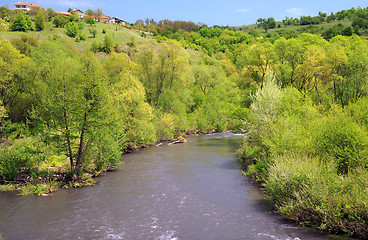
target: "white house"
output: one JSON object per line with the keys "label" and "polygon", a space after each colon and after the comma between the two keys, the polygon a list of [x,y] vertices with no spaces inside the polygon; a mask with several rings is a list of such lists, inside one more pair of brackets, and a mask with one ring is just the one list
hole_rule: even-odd
{"label": "white house", "polygon": [[83,11],[82,11],[79,9],[74,9],[74,11],[73,9],[74,13],[76,13],[79,17],[80,18],[84,18],[84,14]]}
{"label": "white house", "polygon": [[126,26],[125,25],[125,21],[122,20],[116,17],[113,17],[109,19],[109,23],[112,23],[122,25]]}
{"label": "white house", "polygon": [[43,7],[37,4],[27,3],[23,2],[19,2],[17,3],[13,3],[14,7],[15,5],[15,10],[21,10],[25,12],[27,12],[35,8],[43,8]]}

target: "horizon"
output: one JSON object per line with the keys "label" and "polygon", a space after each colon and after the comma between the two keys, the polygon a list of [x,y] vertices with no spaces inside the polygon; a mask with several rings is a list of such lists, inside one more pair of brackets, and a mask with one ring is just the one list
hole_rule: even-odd
{"label": "horizon", "polygon": [[[58,0],[54,1],[42,0],[35,0],[26,2],[38,4],[45,8],[51,8],[56,11],[66,12],[69,7],[73,9],[77,8],[83,11],[88,9],[95,10],[100,7],[105,15],[122,19],[130,23],[134,23],[139,19],[145,20],[147,18],[157,21],[167,19],[172,20],[191,21],[195,23],[203,23],[209,26],[219,25],[222,26],[239,26],[255,24],[258,18],[265,18],[274,17],[276,21],[280,21],[286,17],[298,18],[301,16],[314,16],[318,15],[319,11],[327,13],[329,16],[331,12],[336,12],[360,7],[364,8],[368,6],[367,2],[362,0],[342,1],[320,1],[314,0],[307,2],[296,2],[288,0],[283,0],[278,2],[274,2],[270,0],[256,1],[229,0],[225,4],[220,0],[198,2],[192,0],[171,2],[166,0],[159,0],[155,2],[142,0],[134,1],[125,1],[109,0],[102,2],[95,0],[83,0],[79,1],[73,0]],[[1,5],[9,4],[10,8],[15,9],[13,4],[20,1],[14,1],[4,0]]]}

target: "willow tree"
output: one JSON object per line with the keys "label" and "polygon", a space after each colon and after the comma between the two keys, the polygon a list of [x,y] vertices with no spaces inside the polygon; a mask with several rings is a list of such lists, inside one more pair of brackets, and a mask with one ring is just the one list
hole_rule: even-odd
{"label": "willow tree", "polygon": [[139,144],[149,144],[155,141],[156,138],[155,131],[152,121],[153,117],[153,108],[146,102],[146,98],[144,86],[135,75],[138,70],[137,64],[131,61],[128,55],[121,53],[111,53],[107,58],[103,64],[107,74],[109,77],[109,86],[112,96],[112,104],[116,107],[119,114],[117,121],[119,122],[120,128],[120,143],[123,148],[134,148]]}
{"label": "willow tree", "polygon": [[117,114],[113,105],[101,65],[94,55],[90,54],[80,57],[61,47],[56,43],[44,42],[35,53],[35,59],[39,66],[37,86],[39,104],[34,115],[38,119],[40,123],[45,125],[43,132],[50,136],[65,154],[69,158],[71,170],[75,179],[79,177],[84,170],[98,171],[107,165],[118,164],[119,156],[119,151],[118,136],[114,135],[115,131],[118,127],[115,123]]}
{"label": "willow tree", "polygon": [[275,60],[274,46],[270,42],[266,42],[261,44],[254,44],[249,47],[250,48],[243,51],[238,58],[237,62],[242,70],[243,75],[247,78],[252,79],[257,86],[261,88],[264,86],[266,75],[269,71],[273,70],[273,67]]}
{"label": "willow tree", "polygon": [[160,43],[155,50],[151,50],[148,46],[141,49],[142,54],[138,57],[137,61],[140,65],[143,78],[142,80],[146,89],[148,98],[151,104],[156,105],[161,94],[166,90],[174,91],[177,95],[186,85],[185,73],[189,66],[186,54],[179,42],[171,41]]}
{"label": "willow tree", "polygon": [[32,60],[19,52],[9,41],[4,39],[0,38],[0,100],[2,100],[4,106],[7,110],[10,118],[13,120],[19,120],[19,118],[24,118],[25,113],[28,109],[29,105],[29,101],[19,101],[20,98],[24,98],[32,89],[31,85],[33,80],[32,73]]}

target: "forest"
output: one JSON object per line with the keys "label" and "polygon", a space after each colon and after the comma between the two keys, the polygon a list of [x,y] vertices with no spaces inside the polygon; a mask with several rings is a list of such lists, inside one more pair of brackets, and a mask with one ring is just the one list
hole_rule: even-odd
{"label": "forest", "polygon": [[[303,32],[286,36],[278,33],[261,33],[255,29],[247,33],[224,27],[177,23],[177,28],[165,27],[163,20],[160,29],[167,28],[153,37],[110,24],[82,21],[74,16],[66,17],[47,11],[37,10],[26,15],[0,8],[0,121],[1,127],[0,176],[3,189],[12,188],[7,183],[22,182],[32,183],[23,188],[24,193],[41,194],[59,186],[74,187],[93,184],[93,177],[120,165],[122,153],[163,140],[173,139],[186,134],[206,133],[232,130],[245,131],[244,141],[238,152],[245,174],[260,183],[276,211],[305,226],[312,226],[327,232],[343,234],[364,238],[368,237],[368,171],[368,42],[363,33],[366,27],[355,23],[352,35],[337,31],[335,36],[326,38],[322,32],[316,34]],[[366,20],[366,8],[354,12]],[[147,20],[148,25],[156,22]]]}

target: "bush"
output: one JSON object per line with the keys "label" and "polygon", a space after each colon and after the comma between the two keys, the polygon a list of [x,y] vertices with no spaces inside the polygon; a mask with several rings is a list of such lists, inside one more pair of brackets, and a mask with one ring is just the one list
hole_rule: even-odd
{"label": "bush", "polygon": [[275,82],[274,77],[270,75],[266,78],[265,85],[262,89],[258,89],[253,98],[253,103],[251,104],[251,108],[253,115],[260,125],[267,123],[273,120],[278,113],[279,113],[278,108],[278,104],[282,98],[282,91],[280,87]]}
{"label": "bush", "polygon": [[105,36],[102,47],[101,47],[100,51],[107,53],[110,53],[112,51],[113,47],[113,41],[111,37],[107,35],[105,35]]}
{"label": "bush", "polygon": [[90,34],[94,37],[92,38],[95,38],[97,34],[97,30],[95,29],[90,28],[89,30]]}
{"label": "bush", "polygon": [[322,164],[314,159],[292,156],[282,156],[275,159],[275,163],[269,168],[269,177],[264,185],[269,197],[275,204],[279,213],[287,215],[289,218],[307,226],[314,226],[322,230],[326,230],[330,232],[348,234],[363,238],[367,237],[368,231],[366,223],[368,219],[368,207],[367,209],[368,195],[365,193],[368,186],[368,175],[366,170],[358,169],[354,171],[348,176],[342,177],[337,174],[334,164]]}
{"label": "bush", "polygon": [[79,33],[78,36],[80,40],[85,41],[86,39],[86,35],[82,33]]}
{"label": "bush", "polygon": [[68,19],[63,15],[62,14],[58,14],[54,17],[53,21],[53,25],[54,23],[55,27],[63,27],[68,23]]}
{"label": "bush", "polygon": [[23,35],[22,35],[20,39],[16,38],[12,39],[11,41],[12,45],[16,47],[20,52],[21,53],[26,55],[29,56],[31,55],[31,48],[33,47],[37,47],[38,45],[38,40],[34,37],[25,34]]}
{"label": "bush", "polygon": [[21,31],[25,32],[29,30],[33,30],[33,27],[31,22],[27,16],[23,16],[25,15],[21,12],[19,12],[13,23],[10,27],[10,30],[13,31]]}
{"label": "bush", "polygon": [[38,139],[34,137],[22,138],[24,139],[15,140],[11,146],[4,148],[0,150],[0,174],[5,180],[10,181],[16,180],[17,176],[23,171],[28,171],[29,173],[38,171],[37,167],[41,162],[45,161],[45,157],[44,152],[46,148],[44,143]]}
{"label": "bush", "polygon": [[329,115],[321,123],[320,133],[316,135],[316,146],[321,156],[325,156],[326,160],[332,159],[337,165],[338,172],[342,174],[347,174],[353,169],[360,167],[368,167],[368,133],[365,129],[360,127],[348,114],[340,109],[333,109]]}
{"label": "bush", "polygon": [[99,44],[95,41],[92,43],[91,50],[91,51],[95,53],[99,52],[100,48],[101,48]]}
{"label": "bush", "polygon": [[9,29],[9,25],[6,20],[0,18],[0,31],[8,31]]}
{"label": "bush", "polygon": [[66,32],[67,36],[72,37],[72,38],[76,37],[79,31],[78,25],[74,22],[70,22],[72,23],[68,23],[66,26]]}

